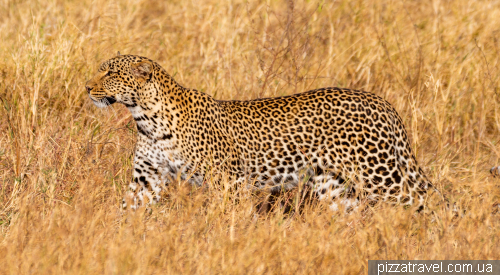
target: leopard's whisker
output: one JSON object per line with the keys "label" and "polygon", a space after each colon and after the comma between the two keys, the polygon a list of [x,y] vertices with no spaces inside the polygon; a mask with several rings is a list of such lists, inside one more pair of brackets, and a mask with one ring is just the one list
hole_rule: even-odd
{"label": "leopard's whisker", "polygon": [[107,106],[106,107],[110,110],[111,110],[115,118],[116,116],[117,118],[117,113],[114,107],[113,109],[111,106],[111,103],[106,99],[108,98],[104,98],[106,101]]}

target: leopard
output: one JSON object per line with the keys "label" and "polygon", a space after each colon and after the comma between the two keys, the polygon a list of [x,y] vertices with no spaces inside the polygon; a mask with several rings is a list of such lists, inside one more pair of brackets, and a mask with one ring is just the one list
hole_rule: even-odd
{"label": "leopard", "polygon": [[224,172],[237,185],[254,190],[277,193],[307,185],[316,200],[325,202],[332,211],[355,209],[364,202],[375,202],[384,201],[390,204],[423,209],[430,190],[435,188],[418,164],[401,117],[390,103],[374,93],[352,89],[332,87],[322,88],[284,96],[246,100],[219,100],[205,92],[181,86],[160,64],[146,57],[134,55],[122,55],[118,55],[102,63],[92,78],[86,82],[85,89],[95,106],[105,108],[115,103],[122,103],[130,112],[138,129],[133,159],[133,176],[121,205],[125,209],[129,207],[134,210],[160,202],[162,193],[175,179],[198,187],[204,185],[212,171]]}

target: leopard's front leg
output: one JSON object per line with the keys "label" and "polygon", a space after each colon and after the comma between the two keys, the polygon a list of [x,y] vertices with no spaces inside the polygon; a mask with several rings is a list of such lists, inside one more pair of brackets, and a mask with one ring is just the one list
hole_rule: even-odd
{"label": "leopard's front leg", "polygon": [[160,199],[161,183],[160,174],[158,170],[158,164],[147,157],[143,152],[145,151],[138,147],[135,152],[133,168],[133,175],[131,183],[129,185],[129,190],[126,194],[122,202],[122,207],[125,209],[129,207],[134,210],[144,205],[156,204]]}

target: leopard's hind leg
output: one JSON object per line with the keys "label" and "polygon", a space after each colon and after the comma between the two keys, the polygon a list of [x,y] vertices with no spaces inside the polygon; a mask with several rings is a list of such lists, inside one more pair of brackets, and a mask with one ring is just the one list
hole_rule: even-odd
{"label": "leopard's hind leg", "polygon": [[342,206],[346,212],[356,210],[360,203],[359,194],[356,189],[355,183],[349,180],[346,181],[339,173],[328,172],[317,175],[313,178],[313,191],[316,193],[319,200],[328,202],[331,210],[335,212],[339,210]]}

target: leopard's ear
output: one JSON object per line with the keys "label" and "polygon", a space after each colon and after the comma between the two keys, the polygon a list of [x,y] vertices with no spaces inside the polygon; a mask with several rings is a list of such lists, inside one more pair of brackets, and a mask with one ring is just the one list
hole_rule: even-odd
{"label": "leopard's ear", "polygon": [[150,79],[152,71],[153,71],[153,64],[149,61],[140,61],[142,62],[135,63],[131,65],[131,70],[132,74],[137,80],[142,81],[147,81]]}

